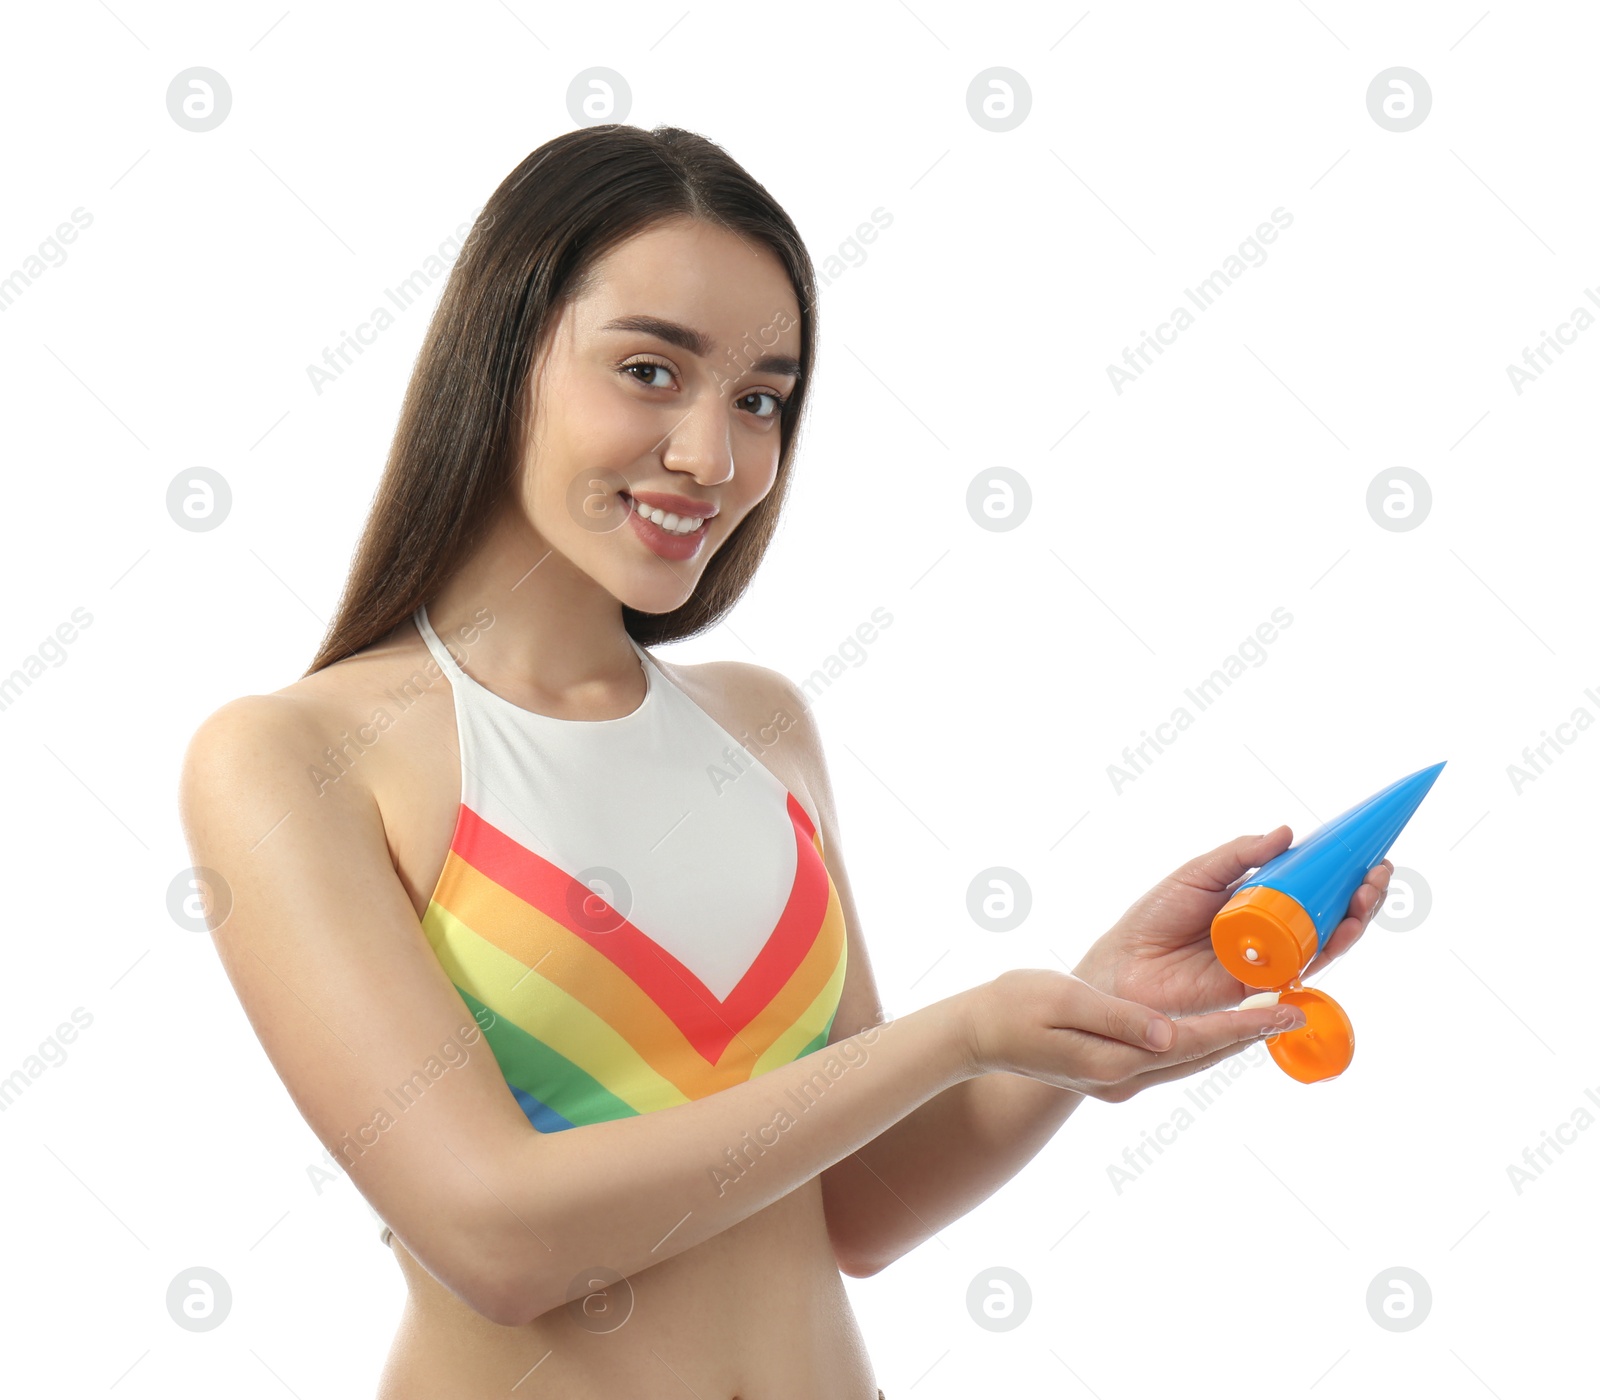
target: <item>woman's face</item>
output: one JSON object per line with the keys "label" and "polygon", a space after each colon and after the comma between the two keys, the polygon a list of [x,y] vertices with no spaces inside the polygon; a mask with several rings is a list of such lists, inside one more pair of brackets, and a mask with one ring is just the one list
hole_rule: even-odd
{"label": "woman's face", "polygon": [[709,559],[773,485],[778,465],[783,402],[796,386],[801,337],[797,299],[782,262],[765,246],[702,221],[679,217],[635,235],[595,264],[589,288],[562,311],[533,378],[533,420],[522,475],[522,507],[542,540],[629,607],[652,614],[674,610],[690,597]]}

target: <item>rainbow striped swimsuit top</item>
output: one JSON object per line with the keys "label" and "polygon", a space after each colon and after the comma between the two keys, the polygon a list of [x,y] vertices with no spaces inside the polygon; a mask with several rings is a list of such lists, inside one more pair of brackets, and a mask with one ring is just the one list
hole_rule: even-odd
{"label": "rainbow striped swimsuit top", "polygon": [[430,945],[483,1032],[514,1098],[536,1130],[552,1132],[681,1104],[751,1079],[826,1045],[846,972],[846,931],[837,892],[822,860],[822,838],[792,792],[671,680],[630,636],[648,681],[645,701],[624,718],[588,722],[565,720],[524,710],[468,677],[418,608],[412,620],[452,687],[462,771],[461,801],[450,850],[422,923]]}

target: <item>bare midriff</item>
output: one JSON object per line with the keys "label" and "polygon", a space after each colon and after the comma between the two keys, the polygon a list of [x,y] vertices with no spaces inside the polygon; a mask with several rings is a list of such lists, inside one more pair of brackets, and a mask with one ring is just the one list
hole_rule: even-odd
{"label": "bare midriff", "polygon": [[694,1396],[708,1400],[874,1400],[878,1387],[827,1236],[819,1178],[813,1178],[786,1197],[704,1242],[617,1282],[600,1260],[595,1274],[608,1281],[603,1296],[553,1308],[524,1326],[505,1327],[483,1317],[427,1272],[396,1235],[390,1244],[408,1285],[408,1301],[383,1373],[377,1400],[518,1400],[538,1396],[577,1400],[647,1400]]}

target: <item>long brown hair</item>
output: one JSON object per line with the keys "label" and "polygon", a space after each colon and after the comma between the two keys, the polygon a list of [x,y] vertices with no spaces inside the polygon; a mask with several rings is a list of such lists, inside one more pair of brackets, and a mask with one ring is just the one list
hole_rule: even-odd
{"label": "long brown hair", "polygon": [[603,124],[566,132],[535,149],[507,176],[483,207],[448,278],[409,382],[386,464],[333,621],[306,676],[352,655],[389,633],[436,592],[481,541],[512,493],[519,469],[529,374],[563,307],[582,291],[593,264],[617,244],[664,219],[686,215],[712,222],[768,246],[785,266],[799,303],[801,373],[782,413],[778,469],[772,490],[744,518],[707,565],[690,599],[662,615],[622,607],[625,629],[642,645],[687,638],[715,624],[744,594],[773,536],[782,507],[815,354],[814,270],[794,223],[761,184],[712,140],[681,128]]}

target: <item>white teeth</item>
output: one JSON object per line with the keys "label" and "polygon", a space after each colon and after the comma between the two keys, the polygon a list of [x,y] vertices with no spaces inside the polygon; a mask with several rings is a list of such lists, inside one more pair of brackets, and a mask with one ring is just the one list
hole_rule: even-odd
{"label": "white teeth", "polygon": [[656,508],[648,507],[630,496],[634,510],[662,528],[672,533],[683,534],[692,533],[700,527],[704,521],[700,518],[680,517],[675,514],[664,512]]}

